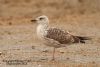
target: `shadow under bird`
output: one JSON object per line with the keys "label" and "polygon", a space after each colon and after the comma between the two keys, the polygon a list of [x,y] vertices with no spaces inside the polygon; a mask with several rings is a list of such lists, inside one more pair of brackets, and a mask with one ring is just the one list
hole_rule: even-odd
{"label": "shadow under bird", "polygon": [[36,18],[31,20],[31,22],[37,23],[38,24],[36,32],[37,32],[38,39],[39,37],[44,43],[46,45],[54,48],[53,51],[53,56],[52,60],[55,60],[55,48],[63,47],[70,44],[79,43],[85,43],[86,40],[90,40],[91,38],[90,37],[78,36],[73,35],[66,31],[58,28],[49,27],[49,20],[47,16],[44,15],[40,16]]}

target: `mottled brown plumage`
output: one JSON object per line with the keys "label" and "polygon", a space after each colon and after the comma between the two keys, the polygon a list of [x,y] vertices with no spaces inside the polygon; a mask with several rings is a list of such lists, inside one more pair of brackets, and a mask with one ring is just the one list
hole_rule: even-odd
{"label": "mottled brown plumage", "polygon": [[73,36],[66,32],[62,30],[55,28],[49,28],[51,29],[47,30],[47,34],[46,37],[52,39],[56,40],[57,41],[61,44],[65,44],[73,42]]}
{"label": "mottled brown plumage", "polygon": [[[90,38],[86,37],[76,36],[72,35],[67,32],[60,29],[54,28],[50,28],[47,30],[47,34],[46,37],[54,40],[59,42],[60,44],[64,44],[77,43],[85,43],[85,40],[88,40]],[[83,40],[83,38],[84,38],[84,39]],[[87,38],[88,39],[86,39],[86,38]]]}

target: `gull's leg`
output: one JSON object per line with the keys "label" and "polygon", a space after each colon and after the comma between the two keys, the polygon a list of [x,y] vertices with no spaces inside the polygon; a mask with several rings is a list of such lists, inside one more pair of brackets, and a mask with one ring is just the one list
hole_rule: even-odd
{"label": "gull's leg", "polygon": [[53,56],[52,60],[55,60],[55,46],[53,49]]}

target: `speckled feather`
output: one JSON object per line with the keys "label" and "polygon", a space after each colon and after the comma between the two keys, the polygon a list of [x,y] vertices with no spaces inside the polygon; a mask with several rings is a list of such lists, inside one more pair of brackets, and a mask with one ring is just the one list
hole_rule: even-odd
{"label": "speckled feather", "polygon": [[50,28],[47,30],[47,34],[46,37],[54,40],[59,42],[61,44],[73,43],[77,43],[81,41],[80,40],[77,36],[74,36],[63,30],[55,28]]}

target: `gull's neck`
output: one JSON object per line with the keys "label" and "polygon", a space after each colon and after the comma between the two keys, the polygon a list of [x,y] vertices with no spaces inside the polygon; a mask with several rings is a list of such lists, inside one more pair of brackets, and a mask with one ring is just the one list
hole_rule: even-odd
{"label": "gull's neck", "polygon": [[37,29],[37,34],[39,38],[40,38],[44,37],[47,33],[47,31],[46,31],[48,28],[48,24],[38,24]]}

